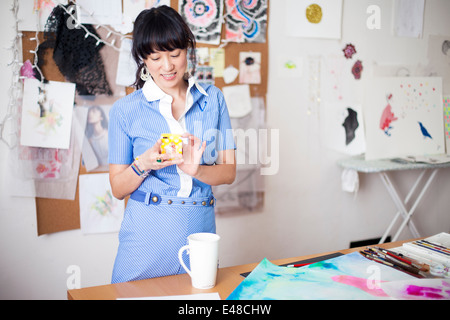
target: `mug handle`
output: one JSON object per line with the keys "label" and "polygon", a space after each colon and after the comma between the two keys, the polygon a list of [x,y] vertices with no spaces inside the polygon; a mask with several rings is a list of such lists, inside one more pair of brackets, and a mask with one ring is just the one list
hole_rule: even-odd
{"label": "mug handle", "polygon": [[191,272],[187,267],[184,262],[182,257],[183,251],[187,250],[191,247],[188,245],[186,245],[179,249],[178,256],[179,260],[181,265],[189,275],[190,276],[192,277]]}

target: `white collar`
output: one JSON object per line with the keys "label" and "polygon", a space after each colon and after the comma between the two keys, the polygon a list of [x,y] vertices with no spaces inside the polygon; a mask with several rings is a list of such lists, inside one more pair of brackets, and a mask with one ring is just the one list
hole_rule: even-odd
{"label": "white collar", "polygon": [[[145,83],[143,87],[142,86],[142,91],[145,97],[149,102],[159,100],[169,95],[164,92],[154,81],[151,77],[145,82]],[[197,88],[203,95],[208,96],[207,92],[204,89],[196,80],[195,77],[190,76],[188,80],[188,92],[191,92],[190,91],[195,84]]]}

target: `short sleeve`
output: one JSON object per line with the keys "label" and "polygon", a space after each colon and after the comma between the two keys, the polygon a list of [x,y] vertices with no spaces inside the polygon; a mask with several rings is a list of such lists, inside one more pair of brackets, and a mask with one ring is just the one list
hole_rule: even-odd
{"label": "short sleeve", "polygon": [[218,96],[219,102],[219,106],[220,114],[219,118],[218,129],[220,133],[221,139],[219,139],[217,146],[217,150],[232,150],[236,149],[232,128],[228,110],[224,96],[220,90]]}
{"label": "short sleeve", "polygon": [[130,137],[127,132],[127,128],[124,116],[121,112],[120,104],[120,100],[114,104],[110,111],[109,119],[108,138],[108,158],[110,164],[131,164],[133,161],[133,150],[132,141]]}

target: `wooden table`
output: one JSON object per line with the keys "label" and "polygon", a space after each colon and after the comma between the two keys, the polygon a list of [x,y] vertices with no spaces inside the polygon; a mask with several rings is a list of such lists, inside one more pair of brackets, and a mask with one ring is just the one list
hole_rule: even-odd
{"label": "wooden table", "polygon": [[[68,300],[113,300],[119,298],[127,298],[150,297],[163,296],[184,295],[204,293],[218,292],[221,299],[226,299],[231,293],[241,282],[244,278],[241,273],[252,271],[260,262],[224,268],[219,268],[218,272],[216,285],[214,288],[205,290],[193,288],[191,284],[191,280],[189,276],[185,274],[128,282],[69,290],[68,295]],[[346,254],[362,249],[360,248],[354,248],[336,251],[276,260],[270,262],[279,265],[308,259],[338,252]],[[381,244],[379,246],[387,249],[401,246],[404,242],[413,241],[413,240],[400,241]]]}

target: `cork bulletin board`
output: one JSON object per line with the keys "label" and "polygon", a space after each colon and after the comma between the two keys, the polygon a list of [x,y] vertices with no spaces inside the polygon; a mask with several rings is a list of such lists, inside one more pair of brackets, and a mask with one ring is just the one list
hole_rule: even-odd
{"label": "cork bulletin board", "polygon": [[[80,214],[78,184],[74,200],[66,200],[43,198],[36,197],[37,231],[38,235],[41,235],[70,230],[80,229]],[[229,42],[223,47],[225,52],[225,67],[232,65],[239,70],[239,56],[240,52],[261,52],[261,84],[250,84],[250,95],[253,97],[262,97],[264,100],[267,92],[268,60],[268,41],[266,32],[266,41],[263,43],[241,43]],[[44,56],[44,63],[41,70],[46,80],[55,81],[66,81],[51,57],[53,53],[52,49],[47,49]],[[34,61],[34,54],[29,51],[35,50],[36,42],[30,39],[35,38],[35,31],[22,31],[22,36],[23,61],[29,60]],[[108,53],[103,52],[101,55],[109,61],[104,66],[117,66],[118,53],[114,49],[104,47],[100,51],[109,49]],[[233,83],[225,84],[223,77],[215,77],[215,85],[222,89],[224,86],[239,85],[239,76]],[[197,43],[197,47],[219,48],[219,45],[213,45]],[[171,0],[171,6],[178,11],[178,0]],[[82,163],[79,170],[79,175],[88,173]],[[133,88],[125,88],[126,94],[132,93]],[[44,42],[43,34],[39,33],[40,43]],[[115,74],[107,78],[112,86],[111,79],[115,79]],[[222,38],[223,40],[225,26],[223,23],[222,28]],[[116,46],[120,46],[120,42],[116,42]],[[267,17],[269,17],[268,8],[267,9]],[[269,1],[267,1],[267,7],[269,7]]]}

